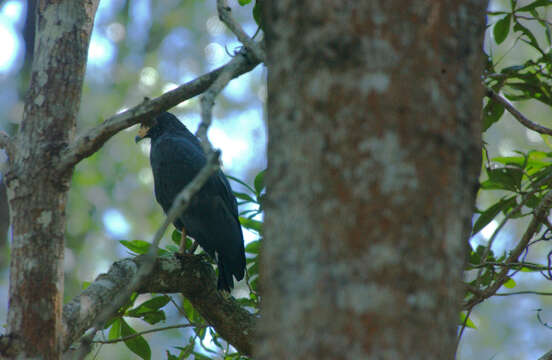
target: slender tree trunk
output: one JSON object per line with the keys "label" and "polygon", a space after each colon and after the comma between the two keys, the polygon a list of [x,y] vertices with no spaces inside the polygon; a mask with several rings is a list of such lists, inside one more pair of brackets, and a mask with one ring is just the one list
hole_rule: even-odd
{"label": "slender tree trunk", "polygon": [[79,109],[82,84],[86,65],[88,46],[98,0],[77,1],[65,0],[61,1],[41,1],[37,3],[35,48],[30,87],[26,99],[23,120],[15,142],[15,149],[6,178],[13,228],[13,241],[10,270],[8,333],[18,344],[19,357],[39,356],[50,359],[60,358],[62,328],[61,316],[63,289],[63,264],[66,200],[71,171],[60,175],[54,168],[60,153],[67,145],[74,135],[76,117]]}
{"label": "slender tree trunk", "polygon": [[474,187],[480,170],[480,78],[483,56],[481,49],[486,1],[323,1],[265,0],[265,13],[268,57],[268,123],[269,133],[265,239],[261,272],[263,291],[261,338],[255,359],[450,359],[454,356],[464,254],[474,202]]}

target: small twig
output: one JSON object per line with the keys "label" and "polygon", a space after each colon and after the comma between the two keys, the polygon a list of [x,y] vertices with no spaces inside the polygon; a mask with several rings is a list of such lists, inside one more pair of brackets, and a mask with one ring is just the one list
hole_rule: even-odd
{"label": "small twig", "polygon": [[531,17],[515,14],[515,17],[521,19],[532,21],[541,21],[547,24],[548,25],[552,25],[552,22],[550,22],[545,19],[535,17]]}
{"label": "small twig", "polygon": [[217,0],[217,9],[220,20],[234,33],[240,42],[254,54],[256,58],[260,60],[261,62],[265,62],[266,57],[265,52],[262,48],[259,43],[254,41],[253,39],[246,34],[242,27],[232,18],[231,13],[231,8],[227,4],[226,0]]}
{"label": "small twig", "polygon": [[[515,263],[537,231],[542,223],[544,218],[547,216],[549,211],[552,206],[552,192],[548,192],[542,199],[539,205],[534,211],[534,215],[524,234],[514,249],[510,253],[503,263],[506,264]],[[483,291],[480,296],[477,296],[471,299],[463,305],[463,309],[470,309],[487,298],[493,296],[497,291],[508,279],[509,267],[505,266],[498,274],[495,281]]]}
{"label": "small twig", "polygon": [[93,343],[106,344],[110,344],[128,340],[150,333],[158,332],[171,329],[182,328],[192,327],[201,328],[207,327],[209,325],[201,325],[190,323],[185,324],[180,324],[162,327],[147,330],[135,333],[131,335],[124,337],[116,339],[110,340],[99,340],[93,341]]}
{"label": "small twig", "polygon": [[467,325],[467,323],[473,309],[473,306],[466,311],[466,315],[464,320],[461,326],[461,328],[457,337],[456,344],[455,348],[458,349],[463,333]]}
{"label": "small twig", "polygon": [[215,98],[234,77],[234,74],[240,66],[242,56],[237,56],[232,59],[204,93],[201,97],[200,103],[201,105],[201,122],[196,132],[196,136],[200,139],[203,147],[206,154],[210,153],[212,149],[211,145],[207,137],[207,131],[212,121],[212,111]]}
{"label": "small twig", "polygon": [[543,126],[533,122],[527,118],[520,112],[505,98],[501,95],[497,93],[493,90],[487,87],[487,96],[493,100],[500,103],[523,125],[528,128],[538,133],[548,135],[552,135],[552,129]]}
{"label": "small twig", "polygon": [[[485,262],[491,250],[495,240],[503,227],[513,214],[515,214],[522,209],[522,208],[532,195],[540,191],[541,191],[540,186],[547,183],[550,177],[551,176],[547,176],[537,183],[534,189],[523,196],[523,197],[519,204],[506,215],[499,224],[491,236],[489,240],[486,248],[481,259],[480,265]],[[475,287],[479,288],[481,281],[481,276],[484,270],[484,266],[474,266],[480,269],[476,278],[476,282]],[[489,158],[488,153],[486,158]]]}
{"label": "small twig", "polygon": [[513,262],[509,263],[497,262],[486,262],[475,265],[470,265],[471,268],[478,268],[490,266],[497,266],[513,268],[518,267],[523,267],[535,270],[548,270],[548,267],[544,265],[532,263],[522,262]]}
{"label": "small twig", "polygon": [[518,292],[500,293],[493,294],[496,296],[502,296],[521,295],[533,295],[548,296],[552,296],[552,293],[547,292],[531,291],[516,291]]}

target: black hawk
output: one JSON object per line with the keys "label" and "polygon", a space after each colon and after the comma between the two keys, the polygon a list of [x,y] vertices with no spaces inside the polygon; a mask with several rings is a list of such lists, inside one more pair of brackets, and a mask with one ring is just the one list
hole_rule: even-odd
{"label": "black hawk", "polygon": [[[229,291],[233,288],[233,276],[238,280],[243,279],[245,266],[244,240],[238,216],[237,201],[233,194],[229,183],[222,171],[218,170],[207,181],[200,190],[192,199],[187,209],[174,222],[174,226],[182,232],[182,242],[187,234],[196,240],[199,244],[218,264],[218,289]],[[176,196],[193,179],[206,163],[206,157],[200,142],[173,114],[165,112],[151,121],[143,123],[135,139],[137,143],[144,138],[151,138],[150,161],[154,179],[155,198],[166,214],[169,211]]]}

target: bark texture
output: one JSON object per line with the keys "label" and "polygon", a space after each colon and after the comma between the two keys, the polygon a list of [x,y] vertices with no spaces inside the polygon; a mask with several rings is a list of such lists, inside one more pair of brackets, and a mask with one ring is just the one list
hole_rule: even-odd
{"label": "bark texture", "polygon": [[480,169],[480,132],[479,115],[482,94],[480,80],[483,58],[481,50],[486,2],[473,0],[417,1],[319,1],[265,0],[268,76],[268,123],[269,133],[265,238],[261,271],[263,290],[261,338],[255,359],[453,359],[460,300],[462,296],[461,282],[464,254],[475,197],[474,188]]}
{"label": "bark texture", "polygon": [[6,178],[13,230],[13,241],[10,270],[8,333],[19,345],[15,347],[20,358],[37,357],[55,359],[61,356],[61,318],[63,287],[63,262],[66,196],[72,169],[62,173],[54,169],[60,153],[67,145],[74,135],[76,116],[79,108],[82,85],[86,64],[89,41],[98,0],[76,1],[53,1],[44,0],[36,2],[36,35],[30,87],[26,98],[23,120],[15,142],[15,147]]}

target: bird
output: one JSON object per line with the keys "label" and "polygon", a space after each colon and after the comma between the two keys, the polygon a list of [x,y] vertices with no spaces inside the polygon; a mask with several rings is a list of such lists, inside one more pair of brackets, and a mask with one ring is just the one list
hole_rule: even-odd
{"label": "bird", "polygon": [[[218,264],[218,289],[230,292],[234,286],[233,276],[239,281],[243,279],[246,266],[243,235],[239,219],[237,202],[227,178],[221,170],[217,170],[192,198],[188,207],[173,223],[176,228],[182,232],[181,248],[187,235],[193,238]],[[206,156],[200,141],[176,116],[168,112],[164,112],[156,117],[142,123],[135,139],[136,144],[144,138],[151,138],[150,160],[154,181],[155,198],[166,214],[170,209],[175,198],[186,185],[191,182],[206,163]]]}

